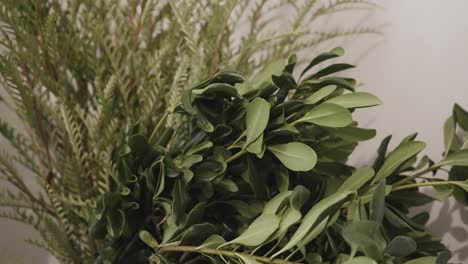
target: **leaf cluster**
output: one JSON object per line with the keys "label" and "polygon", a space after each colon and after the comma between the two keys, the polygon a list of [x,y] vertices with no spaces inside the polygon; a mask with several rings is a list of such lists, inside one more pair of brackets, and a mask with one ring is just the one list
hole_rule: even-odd
{"label": "leaf cluster", "polygon": [[[383,140],[373,166],[353,168],[345,162],[358,143],[376,136],[374,130],[358,127],[351,114],[357,109],[381,104],[375,95],[355,91],[355,79],[333,76],[353,65],[336,63],[310,73],[320,63],[343,55],[342,48],[335,48],[314,58],[295,79],[294,72],[297,58],[293,55],[278,69],[263,73],[250,80],[235,72],[221,72],[193,87],[185,89],[174,109],[175,113],[186,116],[190,138],[182,144],[172,140],[177,137],[178,128],[157,128],[148,140],[135,126],[127,141],[128,149],[120,158],[118,189],[102,196],[91,227],[94,237],[111,241],[97,263],[125,263],[126,259],[166,263],[434,263],[447,263],[450,254],[443,245],[426,230],[427,213],[409,217],[408,209],[434,200],[419,191],[417,187],[456,188],[465,194],[468,189],[466,180],[445,181],[437,178],[420,178],[447,165],[462,168],[468,165],[468,156],[463,148],[455,147],[437,164],[425,156],[418,162],[417,156],[425,147],[425,143],[415,140],[416,134],[405,137],[395,149],[388,151],[390,136]],[[456,105],[457,113],[466,118],[466,112]]]}

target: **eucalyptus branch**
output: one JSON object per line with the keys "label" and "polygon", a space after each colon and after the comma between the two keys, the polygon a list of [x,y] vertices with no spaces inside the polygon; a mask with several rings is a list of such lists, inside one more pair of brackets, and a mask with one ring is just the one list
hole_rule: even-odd
{"label": "eucalyptus branch", "polygon": [[452,185],[453,185],[459,182],[453,181],[438,181],[436,182],[426,182],[416,183],[404,185],[397,186],[393,188],[392,187],[392,192],[406,189],[410,189],[419,187],[430,186]]}
{"label": "eucalyptus branch", "polygon": [[205,254],[223,256],[227,257],[238,258],[238,256],[243,256],[247,258],[250,258],[262,263],[277,264],[301,264],[298,262],[294,262],[286,260],[278,259],[272,259],[243,253],[239,253],[232,251],[207,248],[202,248],[191,246],[174,246],[162,246],[158,249],[159,253],[178,252],[188,252]]}
{"label": "eucalyptus branch", "polygon": [[400,186],[419,177],[424,175],[427,173],[439,168],[440,166],[439,167],[436,163],[435,165],[429,167],[425,169],[413,174],[408,176],[401,180],[393,184],[393,186]]}

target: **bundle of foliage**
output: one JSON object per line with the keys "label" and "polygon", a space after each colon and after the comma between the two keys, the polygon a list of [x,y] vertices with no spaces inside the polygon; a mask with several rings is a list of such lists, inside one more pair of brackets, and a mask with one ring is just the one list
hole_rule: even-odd
{"label": "bundle of foliage", "polygon": [[[416,134],[407,136],[394,150],[386,151],[391,137],[385,138],[373,166],[354,168],[346,164],[346,160],[360,141],[375,137],[375,130],[358,127],[351,114],[356,108],[380,105],[380,100],[372,94],[355,91],[355,79],[329,76],[353,66],[341,63],[333,64],[311,74],[307,73],[319,63],[342,55],[343,49],[337,48],[316,57],[300,74],[298,80],[292,77],[297,58],[293,55],[279,71],[268,71],[251,81],[246,81],[240,73],[220,72],[204,82],[185,90],[173,111],[186,117],[189,139],[182,143],[174,141],[181,128],[157,126],[148,139],[135,125],[130,131],[126,148],[120,157],[115,189],[99,197],[89,232],[97,239],[102,239],[109,246],[101,251],[98,263],[161,263],[270,263],[283,264],[306,263],[408,263],[447,263],[451,253],[426,230],[427,212],[409,217],[408,209],[434,200],[417,189],[421,186],[434,186],[438,199],[445,199],[455,192],[460,199],[466,197],[468,189],[467,175],[463,173],[468,165],[468,138],[461,144],[456,135],[456,125],[467,130],[468,113],[456,104],[453,115],[445,125],[445,142],[447,147],[442,160],[436,163],[426,156],[418,160],[417,156],[425,147],[425,143],[415,140]],[[450,165],[451,181],[424,175]]]}
{"label": "bundle of foliage", "polygon": [[[355,26],[327,31],[322,30],[317,26],[331,14],[351,9],[374,8],[373,4],[365,0],[306,0],[302,1],[232,0],[215,1],[209,0],[115,0],[1,0],[0,5],[0,73],[2,84],[0,95],[0,129],[2,148],[8,144],[0,155],[0,178],[4,187],[0,194],[1,217],[16,220],[34,227],[42,238],[29,240],[32,244],[45,248],[63,263],[89,263],[94,261],[106,243],[89,235],[89,223],[100,195],[115,190],[119,185],[117,165],[130,126],[139,122],[138,133],[149,137],[157,124],[162,120],[158,127],[179,128],[170,144],[180,146],[187,144],[191,136],[189,128],[190,118],[172,114],[183,90],[213,75],[221,69],[234,69],[244,72],[250,81],[266,65],[275,65],[276,59],[288,57],[291,50],[297,51],[309,48],[328,40],[343,36],[377,32],[372,28]],[[157,129],[153,141],[162,137]]]}

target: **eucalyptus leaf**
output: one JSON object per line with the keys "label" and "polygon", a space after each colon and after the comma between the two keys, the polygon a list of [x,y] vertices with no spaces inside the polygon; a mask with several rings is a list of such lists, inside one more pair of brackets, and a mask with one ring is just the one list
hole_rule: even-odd
{"label": "eucalyptus leaf", "polygon": [[351,126],[347,127],[330,129],[332,128],[327,129],[333,134],[347,141],[356,142],[369,140],[375,137],[376,133],[376,130],[372,129],[366,129]]}
{"label": "eucalyptus leaf", "polygon": [[386,188],[385,180],[382,180],[378,185],[373,194],[373,197],[371,201],[370,208],[370,220],[375,221],[379,226],[382,222],[384,217],[385,203],[385,186]]}
{"label": "eucalyptus leaf", "polygon": [[374,183],[380,181],[384,179],[390,175],[404,162],[420,152],[425,148],[426,144],[422,142],[418,141],[412,141],[401,144],[391,152],[387,156],[382,166],[378,171],[373,181]]}
{"label": "eucalyptus leaf", "polygon": [[445,121],[444,126],[444,138],[445,152],[445,156],[452,150],[454,146],[455,132],[455,122],[453,117],[450,117]]}
{"label": "eucalyptus leaf", "polygon": [[457,124],[459,124],[460,127],[466,131],[468,131],[468,112],[459,105],[457,104],[455,104],[453,110],[453,115]]}
{"label": "eucalyptus leaf", "polygon": [[323,199],[316,204],[311,209],[304,217],[301,224],[285,246],[280,250],[273,255],[273,257],[277,256],[282,253],[288,250],[300,242],[309,232],[312,229],[321,223],[322,221],[336,210],[338,210],[344,202],[352,196],[353,192],[342,192],[333,194]]}
{"label": "eucalyptus leaf", "polygon": [[327,103],[322,103],[304,115],[304,116],[293,122],[295,124],[304,122],[316,124],[320,126],[329,127],[344,127],[350,125],[352,121],[352,117],[350,112],[345,108],[341,106],[335,104]]}
{"label": "eucalyptus leaf", "polygon": [[243,254],[237,254],[237,256],[241,259],[244,264],[262,264],[251,257],[247,255]]}
{"label": "eucalyptus leaf", "polygon": [[291,195],[290,201],[291,207],[297,210],[300,210],[305,203],[306,203],[310,196],[310,192],[308,189],[301,185],[299,185],[295,187]]}
{"label": "eucalyptus leaf", "polygon": [[339,105],[346,108],[357,108],[374,106],[382,104],[382,102],[379,98],[372,94],[363,92],[357,92],[353,93],[350,93],[338,96],[331,99],[326,102],[334,104]]}
{"label": "eucalyptus leaf", "polygon": [[386,253],[393,256],[400,257],[404,257],[411,254],[416,251],[417,247],[416,243],[412,238],[404,236],[398,236],[394,238],[393,238],[385,250]]}
{"label": "eucalyptus leaf", "polygon": [[330,85],[323,87],[305,99],[304,102],[307,104],[314,104],[318,102],[328,96],[332,93],[337,89],[337,86],[335,85]]}
{"label": "eucalyptus leaf", "polygon": [[434,165],[438,167],[443,166],[468,166],[468,149],[466,149],[448,155],[448,156],[441,161]]}
{"label": "eucalyptus leaf", "polygon": [[211,235],[198,247],[196,248],[199,249],[206,248],[210,248],[214,249],[220,246],[225,243],[225,242],[224,238],[218,235]]}
{"label": "eucalyptus leaf", "polygon": [[369,167],[365,167],[361,168],[358,168],[341,186],[337,191],[337,192],[348,191],[356,191],[360,188],[373,177],[375,173],[373,169]]}
{"label": "eucalyptus leaf", "polygon": [[312,169],[315,165],[317,161],[317,156],[314,150],[305,144],[298,142],[294,142],[285,144],[269,146],[266,148],[271,151],[288,169],[295,171],[308,171]]}
{"label": "eucalyptus leaf", "polygon": [[262,98],[256,98],[247,106],[246,115],[246,124],[247,130],[245,146],[246,147],[256,140],[262,134],[266,127],[268,122],[270,110],[270,104]]}
{"label": "eucalyptus leaf", "polygon": [[278,229],[280,221],[279,217],[275,215],[271,214],[262,214],[252,222],[249,226],[240,236],[229,242],[224,244],[223,246],[230,244],[238,244],[248,246],[257,246],[265,241]]}

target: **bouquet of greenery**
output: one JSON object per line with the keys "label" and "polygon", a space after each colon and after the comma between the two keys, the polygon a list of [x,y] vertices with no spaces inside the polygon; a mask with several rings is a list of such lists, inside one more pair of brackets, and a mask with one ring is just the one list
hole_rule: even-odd
{"label": "bouquet of greenery", "polygon": [[[426,231],[427,212],[411,217],[407,213],[411,207],[431,202],[433,198],[419,192],[419,186],[434,186],[437,200],[453,196],[466,204],[467,194],[468,139],[463,135],[468,129],[468,113],[457,105],[444,127],[446,149],[440,162],[435,162],[427,157],[416,158],[426,145],[410,134],[393,151],[387,151],[390,136],[383,141],[374,164],[359,169],[345,163],[359,142],[375,137],[375,130],[358,127],[352,116],[355,109],[378,105],[381,101],[373,95],[355,91],[356,80],[334,75],[354,66],[343,63],[327,63],[343,54],[343,49],[337,48],[319,55],[299,71],[295,70],[300,63],[295,55],[281,60],[292,50],[300,50],[339,36],[375,32],[364,28],[326,32],[303,32],[300,28],[325,15],[352,8],[366,8],[374,6],[366,1],[343,0],[320,4],[315,1],[294,2],[242,1],[50,1],[6,0],[0,3],[0,44],[3,49],[0,58],[0,72],[8,95],[0,98],[6,112],[17,114],[22,126],[17,128],[2,115],[0,131],[14,150],[0,154],[0,177],[10,185],[0,194],[1,216],[29,224],[39,231],[42,239],[28,241],[49,251],[62,263],[348,263],[446,263],[451,256],[439,240]],[[288,7],[295,11],[290,33],[269,35],[277,10]],[[21,174],[34,175],[43,189],[35,193]],[[239,24],[248,24],[249,31],[238,44],[233,40]],[[439,170],[449,171],[449,181],[427,175]]]}

